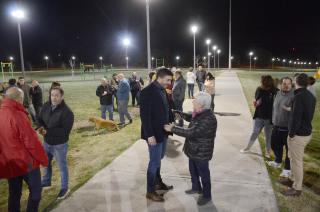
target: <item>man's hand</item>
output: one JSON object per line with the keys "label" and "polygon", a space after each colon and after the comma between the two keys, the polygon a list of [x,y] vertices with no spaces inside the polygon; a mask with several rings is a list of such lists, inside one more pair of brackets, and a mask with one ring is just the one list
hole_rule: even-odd
{"label": "man's hand", "polygon": [[165,125],[164,126],[164,130],[168,132],[171,132],[173,127],[174,127],[174,125],[172,122],[171,124]]}
{"label": "man's hand", "polygon": [[107,92],[105,90],[104,93],[101,95],[103,96],[107,95]]}
{"label": "man's hand", "polygon": [[43,136],[45,136],[47,132],[44,128],[45,127],[41,127],[38,129],[38,133],[42,135]]}
{"label": "man's hand", "polygon": [[148,139],[148,144],[152,146],[156,145],[157,144],[156,140],[154,136],[150,137]]}
{"label": "man's hand", "polygon": [[291,107],[283,106],[283,109],[289,112],[291,111]]}

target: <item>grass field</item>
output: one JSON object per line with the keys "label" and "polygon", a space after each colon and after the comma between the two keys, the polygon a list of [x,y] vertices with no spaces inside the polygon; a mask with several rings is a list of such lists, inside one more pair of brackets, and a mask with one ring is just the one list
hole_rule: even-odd
{"label": "grass field", "polygon": [[[313,123],[313,135],[311,143],[307,146],[304,159],[304,187],[302,196],[297,198],[285,198],[280,192],[284,187],[277,182],[280,172],[281,171],[268,167],[269,174],[271,178],[274,190],[275,191],[279,207],[281,212],[293,211],[292,212],[320,211],[320,101],[320,82],[318,81],[316,85],[317,87],[317,105]],[[240,71],[237,73],[242,84],[243,89],[248,101],[251,112],[253,112],[254,108],[252,104],[254,97],[255,90],[259,84],[261,75],[269,74],[276,78],[280,78],[284,76],[292,76],[292,73],[288,72],[250,72]],[[260,135],[259,139],[261,144],[261,147],[264,151],[265,145],[264,136]]]}

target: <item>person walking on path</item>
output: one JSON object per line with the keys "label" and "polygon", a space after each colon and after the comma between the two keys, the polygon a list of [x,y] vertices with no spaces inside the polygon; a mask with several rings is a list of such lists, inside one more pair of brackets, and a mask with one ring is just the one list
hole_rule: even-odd
{"label": "person walking on path", "polygon": [[203,91],[204,89],[204,83],[206,79],[206,71],[201,67],[203,66],[199,66],[197,71],[196,74],[196,81],[198,85],[199,91]]}
{"label": "person walking on path", "polygon": [[67,161],[68,145],[69,136],[74,122],[74,115],[70,108],[66,104],[64,100],[64,92],[61,88],[55,87],[51,89],[51,101],[46,102],[43,106],[38,120],[39,126],[38,130],[40,134],[44,136],[44,144],[45,150],[49,159],[49,166],[43,170],[45,173],[42,182],[42,187],[51,187],[52,171],[52,161],[54,157],[60,170],[61,182],[61,188],[57,198],[60,199],[64,199],[68,195],[69,191],[69,174]]}
{"label": "person walking on path", "polygon": [[[174,105],[175,110],[181,111],[182,113],[183,109],[183,103],[185,98],[186,86],[186,81],[183,77],[182,72],[179,70],[177,70],[174,75],[175,75],[175,79],[173,87],[172,94]],[[183,126],[183,119],[179,119],[179,126]]]}
{"label": "person walking on path", "polygon": [[132,119],[131,116],[128,111],[128,104],[129,100],[130,86],[127,80],[121,72],[118,76],[119,84],[117,92],[118,110],[120,118],[120,122],[119,124],[120,126],[124,126],[125,124],[125,115],[129,121],[130,125],[132,123]]}
{"label": "person walking on path", "polygon": [[109,120],[112,120],[113,122],[113,97],[115,93],[115,89],[111,86],[105,78],[102,78],[101,81],[101,85],[98,86],[96,92],[96,97],[97,95],[100,99],[100,103],[101,117],[102,119],[106,119],[106,111],[108,111],[109,115]]}
{"label": "person walking on path", "polygon": [[294,94],[292,87],[292,79],[288,77],[281,78],[281,90],[277,92],[274,102],[273,107],[272,122],[274,126],[273,126],[271,138],[271,147],[274,153],[275,157],[274,161],[268,161],[267,164],[272,167],[277,168],[281,168],[283,157],[283,149],[285,146],[286,152],[285,163],[284,168],[279,177],[289,178],[291,172],[290,165],[290,161],[288,155],[288,144],[287,146],[288,129],[289,117],[291,108],[291,104]]}
{"label": "person walking on path", "polygon": [[194,85],[196,82],[196,76],[193,72],[193,68],[189,68],[191,69],[187,72],[186,76],[188,88],[188,95],[189,99],[193,99],[194,97]]}
{"label": "person walking on path", "polygon": [[273,78],[269,75],[265,75],[261,77],[261,85],[257,89],[255,93],[255,98],[254,105],[256,109],[253,117],[254,123],[253,131],[250,137],[249,141],[247,145],[244,149],[240,150],[241,153],[245,153],[250,151],[250,149],[258,137],[262,129],[264,128],[265,137],[266,143],[265,157],[270,158],[271,143],[272,123],[272,110],[273,106],[274,98],[276,94],[277,90],[274,86]]}
{"label": "person walking on path", "polygon": [[29,190],[28,204],[27,205],[26,211],[31,212],[37,212],[38,210],[42,192],[41,183],[40,165],[45,166],[49,165],[47,156],[35,130],[33,129],[27,113],[23,105],[24,95],[23,91],[15,86],[7,90],[5,97],[1,105],[0,112],[0,123],[6,123],[1,125],[0,136],[0,178],[8,179],[9,186],[8,211],[20,211],[20,203],[23,185],[23,181],[25,181]]}
{"label": "person walking on path", "polygon": [[292,106],[292,111],[290,115],[289,122],[289,134],[288,139],[289,155],[291,167],[291,179],[286,179],[280,180],[280,184],[281,183],[288,186],[288,188],[282,192],[283,195],[288,196],[300,196],[302,192],[303,178],[303,160],[305,147],[310,143],[312,136],[312,122],[315,110],[316,102],[315,98],[311,92],[307,90],[308,82],[308,76],[305,74],[301,74],[296,77],[296,84]]}
{"label": "person walking on path", "polygon": [[215,94],[215,78],[209,71],[206,76],[206,80],[204,84],[205,92],[206,92],[211,95],[211,110],[214,111],[215,106],[214,102]]}
{"label": "person walking on path", "polygon": [[143,86],[144,86],[144,82],[142,78],[138,76],[136,72],[133,72],[132,77],[129,78],[129,82],[131,90],[132,102],[132,106],[135,106],[135,101],[137,101],[137,105],[139,106],[139,100],[140,92]]}
{"label": "person walking on path", "polygon": [[43,95],[42,90],[38,82],[39,81],[33,80],[32,83],[32,87],[30,89],[30,96],[32,100],[32,103],[34,107],[36,115],[37,120],[38,119],[41,109],[43,105]]}
{"label": "person walking on path", "polygon": [[162,68],[157,71],[157,79],[151,83],[141,91],[140,100],[140,116],[142,124],[141,127],[141,138],[147,141],[149,156],[149,162],[147,172],[147,191],[146,198],[158,202],[164,202],[164,197],[155,192],[161,190],[170,190],[174,187],[166,185],[162,180],[160,172],[161,172],[161,160],[164,157],[166,150],[168,135],[163,128],[164,125],[171,123],[174,121],[172,112],[169,106],[167,94],[165,90],[167,86],[171,83],[174,74],[169,70],[165,68]]}
{"label": "person walking on path", "polygon": [[186,194],[202,194],[197,201],[198,205],[204,205],[211,201],[212,197],[211,192],[211,183],[209,165],[209,161],[212,159],[214,146],[214,141],[216,136],[217,126],[217,120],[211,108],[211,96],[205,92],[199,92],[196,96],[195,100],[193,100],[193,114],[188,114],[180,112],[179,111],[178,116],[182,116],[186,121],[190,122],[188,128],[183,128],[178,126],[174,126],[174,124],[166,125],[163,128],[167,131],[186,138],[183,150],[189,159],[189,169],[191,177],[192,187],[191,189],[185,191]]}

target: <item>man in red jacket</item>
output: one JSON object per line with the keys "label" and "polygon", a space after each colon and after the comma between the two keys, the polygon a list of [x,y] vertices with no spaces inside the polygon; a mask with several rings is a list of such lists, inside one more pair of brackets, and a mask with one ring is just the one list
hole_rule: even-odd
{"label": "man in red jacket", "polygon": [[8,211],[20,211],[20,202],[22,191],[22,185],[24,180],[27,183],[29,191],[28,205],[26,211],[38,211],[42,191],[41,184],[41,180],[40,165],[47,166],[48,164],[48,159],[36,133],[33,129],[27,113],[23,105],[24,94],[21,89],[14,87],[6,91],[5,99],[2,102],[0,110],[0,178],[4,178],[8,179],[9,187]]}

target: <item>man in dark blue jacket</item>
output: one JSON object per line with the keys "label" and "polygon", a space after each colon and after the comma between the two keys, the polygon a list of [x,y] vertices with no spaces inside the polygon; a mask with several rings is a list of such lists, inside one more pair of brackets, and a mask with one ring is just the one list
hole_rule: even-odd
{"label": "man in dark blue jacket", "polygon": [[170,85],[173,77],[172,71],[162,68],[157,71],[157,77],[155,81],[150,84],[144,89],[141,91],[140,100],[140,115],[142,124],[141,135],[142,139],[146,140],[148,145],[150,159],[147,172],[147,193],[146,198],[158,202],[162,202],[164,201],[163,197],[156,193],[156,190],[168,190],[173,189],[173,186],[168,186],[162,182],[160,172],[161,164],[161,160],[164,156],[166,149],[168,134],[164,131],[163,126],[173,122],[173,115],[170,107],[169,107],[167,95],[165,88]]}

